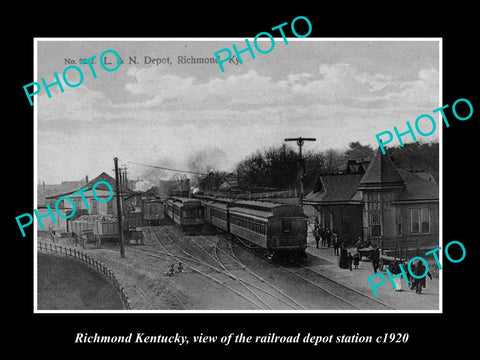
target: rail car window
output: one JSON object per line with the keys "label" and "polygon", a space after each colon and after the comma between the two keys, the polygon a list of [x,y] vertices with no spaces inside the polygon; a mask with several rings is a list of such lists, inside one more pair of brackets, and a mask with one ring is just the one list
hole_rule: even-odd
{"label": "rail car window", "polygon": [[188,209],[183,209],[182,214],[183,218],[190,219],[194,218],[203,217],[203,209],[199,208],[186,208]]}
{"label": "rail car window", "polygon": [[266,235],[266,225],[265,223],[249,219],[234,215],[231,215],[230,219],[230,223],[233,225],[247,229],[251,231],[262,235]]}
{"label": "rail car window", "polygon": [[212,209],[211,212],[212,217],[216,217],[217,218],[225,221],[227,220],[227,216],[226,213],[218,210]]}

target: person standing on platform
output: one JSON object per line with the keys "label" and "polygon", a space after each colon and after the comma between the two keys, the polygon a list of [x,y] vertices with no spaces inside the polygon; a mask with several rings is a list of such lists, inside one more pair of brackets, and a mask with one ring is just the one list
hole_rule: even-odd
{"label": "person standing on platform", "polygon": [[354,268],[357,269],[358,269],[358,268],[360,257],[358,253],[355,253],[355,255],[353,255],[353,260]]}
{"label": "person standing on platform", "polygon": [[416,277],[423,276],[422,278],[417,278],[415,284],[416,292],[417,294],[421,294],[422,288],[426,288],[426,276],[428,275],[430,279],[431,280],[432,280],[432,276],[428,270],[426,274],[425,275],[426,270],[425,266],[421,260],[418,260],[416,265],[415,268],[415,273]]}
{"label": "person standing on platform", "polygon": [[339,267],[343,269],[349,268],[348,267],[348,261],[347,257],[348,255],[346,247],[344,243],[342,243],[340,252]]}
{"label": "person standing on platform", "polygon": [[349,252],[348,251],[347,260],[347,264],[350,271],[352,271],[352,267],[353,257],[351,253]]}
{"label": "person standing on platform", "polygon": [[380,252],[377,246],[374,246],[374,248],[372,252],[372,265],[375,273],[377,273],[377,269],[379,268]]}
{"label": "person standing on platform", "polygon": [[[396,275],[400,274],[401,273],[400,266],[400,262],[397,260],[392,262],[389,265],[389,270],[391,274]],[[396,291],[400,291],[402,290],[402,286],[401,277],[394,277],[393,281],[395,285],[394,290]]]}
{"label": "person standing on platform", "polygon": [[330,247],[331,241],[331,239],[332,233],[330,229],[327,229],[326,234],[326,243],[327,247]]}
{"label": "person standing on platform", "polygon": [[339,255],[338,252],[339,244],[338,235],[335,233],[333,233],[333,243],[334,253],[335,255]]}
{"label": "person standing on platform", "polygon": [[316,227],[313,234],[314,234],[315,239],[316,243],[316,247],[318,250],[319,246],[320,238],[319,229],[320,228]]}

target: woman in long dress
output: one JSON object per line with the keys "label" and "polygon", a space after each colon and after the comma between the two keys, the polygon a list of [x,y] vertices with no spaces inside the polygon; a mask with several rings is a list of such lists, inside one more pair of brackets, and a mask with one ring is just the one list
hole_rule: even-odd
{"label": "woman in long dress", "polygon": [[340,268],[344,269],[348,268],[348,263],[347,254],[348,256],[347,250],[344,244],[342,242],[340,254],[339,265]]}
{"label": "woman in long dress", "polygon": [[[400,267],[400,263],[399,261],[395,261],[390,264],[391,270],[390,268],[390,272],[394,275],[397,275],[401,273]],[[395,291],[401,291],[402,289],[402,284],[401,280],[402,276],[398,276],[393,279]]]}

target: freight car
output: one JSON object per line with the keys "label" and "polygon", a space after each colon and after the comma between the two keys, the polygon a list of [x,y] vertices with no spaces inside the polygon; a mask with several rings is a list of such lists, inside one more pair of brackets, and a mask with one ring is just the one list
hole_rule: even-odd
{"label": "freight car", "polygon": [[206,222],[247,242],[272,253],[295,253],[305,256],[307,233],[307,217],[298,205],[283,204],[259,201],[235,200],[206,198],[202,201],[205,213],[209,215],[205,217]]}
{"label": "freight car", "polygon": [[180,197],[172,197],[166,201],[166,215],[183,229],[186,230],[196,230],[202,227],[205,223],[204,214],[204,210],[200,200],[199,199]]}
{"label": "freight car", "polygon": [[161,220],[163,220],[165,216],[164,213],[164,202],[158,198],[153,200],[148,200],[144,202],[142,211],[144,224],[151,226],[158,226]]}

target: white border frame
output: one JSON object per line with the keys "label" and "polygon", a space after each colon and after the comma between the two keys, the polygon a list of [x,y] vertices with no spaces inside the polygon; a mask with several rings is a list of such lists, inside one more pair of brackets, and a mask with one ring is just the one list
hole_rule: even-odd
{"label": "white border frame", "polygon": [[[247,313],[260,314],[322,314],[329,314],[333,313],[344,314],[356,314],[379,313],[393,314],[416,313],[432,313],[439,314],[443,313],[443,273],[439,270],[439,310],[433,310],[38,310],[37,265],[37,244],[38,240],[37,231],[37,222],[33,220],[33,232],[34,280],[34,294],[33,313],[65,313],[70,314],[74,313],[113,314],[142,314],[146,313],[163,314],[198,314],[212,313],[241,314]],[[109,41],[113,42],[118,41],[223,41],[253,41],[253,37],[248,38],[240,37],[185,38],[181,37],[175,38],[128,38],[122,37],[118,38],[104,37],[87,38],[77,37],[53,37],[51,38],[33,38],[34,54],[34,82],[38,82],[37,51],[37,45],[39,41]],[[321,38],[317,37],[295,38],[287,37],[288,41],[354,41],[358,42],[367,41],[437,41],[439,45],[439,107],[443,106],[443,37],[375,37],[367,38],[343,37]],[[439,245],[443,248],[443,126],[439,126],[439,146],[440,150],[439,159]],[[37,154],[37,104],[35,100],[34,107],[34,205],[37,209]],[[443,263],[443,252],[439,251],[439,262]],[[259,38],[260,41],[269,41],[269,38]],[[440,124],[442,124],[441,114],[438,114]],[[284,39],[274,36],[275,41]]]}

